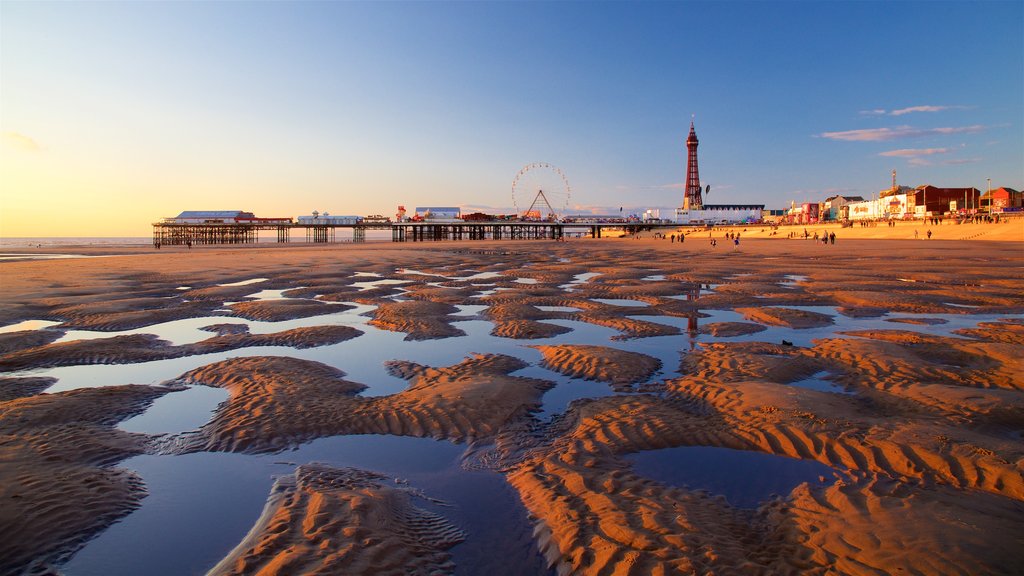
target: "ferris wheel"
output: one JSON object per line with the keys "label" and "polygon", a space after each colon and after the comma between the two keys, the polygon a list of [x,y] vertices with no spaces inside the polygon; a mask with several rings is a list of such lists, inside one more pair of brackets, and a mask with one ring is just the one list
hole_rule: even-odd
{"label": "ferris wheel", "polygon": [[512,183],[513,201],[518,217],[533,220],[560,220],[568,210],[571,191],[569,183],[564,173],[557,167],[545,162],[527,164],[517,173]]}

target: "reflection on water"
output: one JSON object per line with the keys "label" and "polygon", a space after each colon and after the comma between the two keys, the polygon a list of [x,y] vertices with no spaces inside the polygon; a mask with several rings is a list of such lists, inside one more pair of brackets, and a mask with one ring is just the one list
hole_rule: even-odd
{"label": "reflection on water", "polygon": [[268,278],[253,278],[229,283],[225,283],[217,284],[217,286],[226,287],[244,286],[248,285],[253,284],[264,282],[268,280]]}
{"label": "reflection on water", "polygon": [[830,467],[815,461],[801,460],[758,452],[701,446],[687,446],[640,452],[626,456],[638,474],[674,486],[683,486],[725,496],[730,505],[742,508],[754,508],[774,495],[785,496],[801,483],[822,484],[819,477],[832,481],[834,470]]}
{"label": "reflection on water", "polygon": [[592,298],[591,300],[605,304],[623,307],[644,307],[649,306],[649,303],[637,300],[627,299],[614,299]]}
{"label": "reflection on water", "polygon": [[[537,551],[524,558],[519,548],[531,535],[525,512],[501,477],[491,472],[466,472],[458,463],[464,447],[432,439],[368,435],[324,438],[306,444],[295,450],[271,455],[247,455],[228,453],[202,453],[174,456],[140,456],[124,461],[121,466],[135,471],[145,480],[149,494],[140,508],[87,544],[63,569],[68,576],[166,575],[203,574],[237,545],[259,517],[275,476],[292,473],[297,465],[312,462],[371,470],[405,482],[429,496],[448,502],[453,507],[440,507],[420,499],[416,504],[443,515],[467,532],[467,540],[451,550],[460,574],[508,573],[531,574],[544,573]],[[515,566],[503,566],[512,551],[517,552]]]}
{"label": "reflection on water", "polygon": [[20,253],[0,253],[0,261],[42,260],[80,258],[89,258],[97,256],[74,254],[42,254]]}
{"label": "reflection on water", "polygon": [[789,383],[788,385],[824,392],[828,392],[849,395],[855,394],[855,392],[846,390],[841,386],[829,380],[828,377],[831,374],[827,371],[821,371],[808,378]]}
{"label": "reflection on water", "polygon": [[601,275],[601,273],[589,272],[574,275],[574,279],[570,283],[561,285],[558,287],[567,292],[572,292],[581,284],[587,283],[594,278]]}
{"label": "reflection on water", "polygon": [[37,330],[60,324],[59,322],[44,320],[26,320],[18,323],[0,327],[0,334],[13,332],[33,330]]}
{"label": "reflection on water", "polygon": [[539,305],[535,307],[541,311],[550,312],[561,312],[572,313],[579,312],[582,310],[579,308],[567,306],[551,306]]}
{"label": "reflection on water", "polygon": [[229,395],[225,389],[203,386],[191,386],[185,390],[172,392],[157,399],[144,413],[119,423],[118,428],[126,431],[150,434],[177,434],[198,429],[207,422],[220,403],[228,399]]}

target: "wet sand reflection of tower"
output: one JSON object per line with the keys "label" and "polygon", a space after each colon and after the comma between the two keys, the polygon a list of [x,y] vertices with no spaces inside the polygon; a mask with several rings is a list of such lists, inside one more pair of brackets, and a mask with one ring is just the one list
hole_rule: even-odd
{"label": "wet sand reflection of tower", "polygon": [[[696,337],[698,333],[698,321],[699,311],[695,308],[689,312],[688,317],[687,330],[690,337],[690,351],[694,350],[696,346]],[[686,302],[694,302],[699,299],[701,286],[699,283],[688,285]]]}

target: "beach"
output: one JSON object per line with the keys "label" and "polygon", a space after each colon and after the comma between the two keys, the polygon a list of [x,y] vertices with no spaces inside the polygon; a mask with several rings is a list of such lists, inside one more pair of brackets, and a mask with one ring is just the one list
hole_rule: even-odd
{"label": "beach", "polygon": [[[651,233],[598,239],[210,246],[58,246],[8,251],[82,256],[0,262],[0,574],[93,573],[77,562],[157,497],[147,470],[130,462],[196,458],[272,458],[276,473],[259,475],[263,502],[246,506],[244,531],[226,534],[197,574],[470,574],[499,569],[508,574],[769,574],[1024,573],[1024,224],[1018,219],[996,224],[806,226],[808,233],[836,233],[835,244],[787,238],[805,227],[746,226],[688,231],[683,242]],[[361,465],[325,456],[303,462],[303,448],[337,436],[370,443],[390,436],[456,447],[445,477],[400,468],[419,448],[401,448],[396,464]],[[216,390],[211,406],[196,409],[196,422],[174,431],[129,430],[124,424],[194,390]],[[793,481],[761,494],[756,487],[783,475]],[[698,476],[713,456],[723,463],[719,475]],[[497,534],[488,533],[474,513],[495,519]],[[489,486],[470,500],[477,477]],[[123,573],[114,557],[102,573]]]}

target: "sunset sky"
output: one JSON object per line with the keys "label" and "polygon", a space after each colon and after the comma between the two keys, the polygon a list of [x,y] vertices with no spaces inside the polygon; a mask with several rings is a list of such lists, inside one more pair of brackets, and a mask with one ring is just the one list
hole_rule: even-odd
{"label": "sunset sky", "polygon": [[902,185],[976,186],[1024,188],[1024,2],[486,3],[4,2],[0,5],[0,236],[145,236],[154,220],[186,210],[250,210],[261,216],[299,216],[315,209],[340,214],[394,214],[396,205],[461,206],[468,210],[511,211],[511,180],[527,162],[550,162],[565,171],[579,212],[680,206],[686,159],[684,139],[695,114],[702,180],[712,186],[710,203],[761,203],[778,208],[839,193],[869,196],[888,186],[894,168]]}

